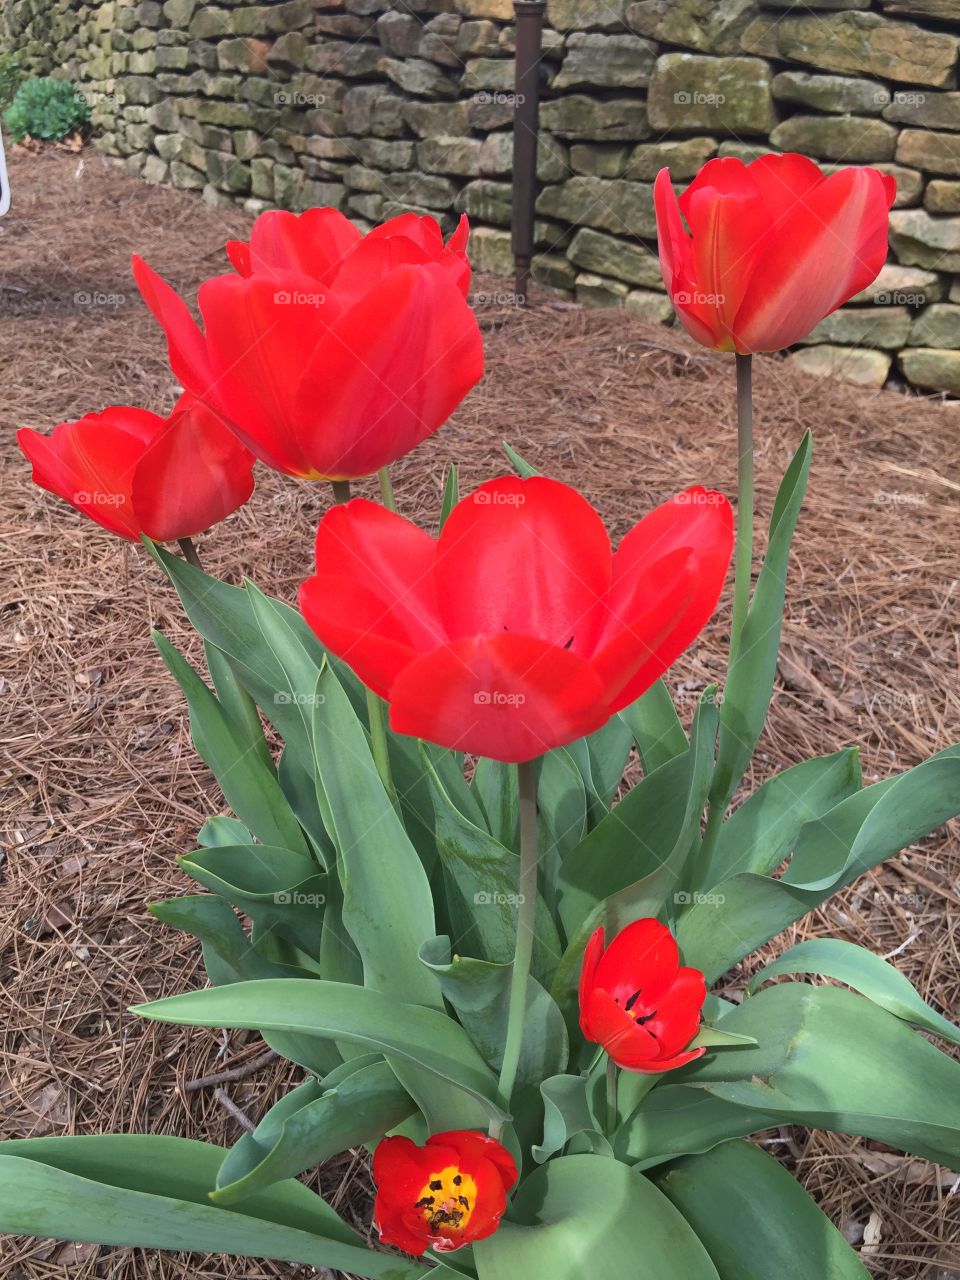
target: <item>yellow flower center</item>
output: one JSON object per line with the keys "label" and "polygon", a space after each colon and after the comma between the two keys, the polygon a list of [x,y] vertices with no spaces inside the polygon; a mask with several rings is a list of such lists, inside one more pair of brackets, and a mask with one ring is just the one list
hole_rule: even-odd
{"label": "yellow flower center", "polygon": [[453,1232],[462,1232],[467,1228],[476,1202],[477,1188],[474,1179],[456,1166],[449,1166],[432,1174],[421,1190],[415,1207],[421,1210],[432,1235],[447,1235]]}

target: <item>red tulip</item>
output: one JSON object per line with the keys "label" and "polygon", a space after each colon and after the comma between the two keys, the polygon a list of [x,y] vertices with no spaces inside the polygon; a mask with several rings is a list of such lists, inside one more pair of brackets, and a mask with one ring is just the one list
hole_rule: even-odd
{"label": "red tulip", "polygon": [[393,730],[510,763],[530,759],[600,728],[610,716],[639,697],[694,640],[716,607],[732,549],[732,513],[725,497],[696,486],[657,508],[626,535],[615,555],[598,513],[570,487],[551,479],[506,477],[488,482],[456,505],[437,539],[377,504],[359,498],[329,511],[319,524],[316,541],[317,574],[301,586],[302,613],[326,647],[353,667],[360,679],[389,702]]}
{"label": "red tulip", "polygon": [[658,174],[654,190],[662,275],[681,324],[696,341],[708,347],[745,354],[783,349],[802,339],[824,318],[873,281],[887,258],[888,212],[897,191],[894,178],[869,168],[847,168],[827,177],[814,162],[799,154],[767,154],[747,165],[735,157],[709,160],[677,201],[666,167]]}
{"label": "red tulip", "polygon": [[667,928],[654,919],[642,919],[622,928],[605,951],[603,927],[594,932],[585,951],[579,989],[581,1031],[589,1042],[600,1044],[610,1057],[622,1068],[648,1073],[658,1073],[677,1068],[703,1055],[704,1047],[684,1051],[699,1029],[705,994],[704,975],[697,969],[679,966],[678,946]]}
{"label": "red tulip", "polygon": [[385,1137],[374,1150],[373,1175],[377,1188],[373,1219],[382,1241],[419,1257],[429,1246],[438,1251],[450,1251],[493,1234],[506,1206],[506,1194],[517,1180],[518,1172],[511,1154],[498,1142],[475,1131],[457,1130],[432,1135],[421,1148],[405,1137]]}
{"label": "red tulip", "polygon": [[316,479],[350,479],[369,474],[404,455],[441,426],[484,372],[480,330],[465,297],[469,277],[464,220],[446,245],[434,220],[405,214],[363,236],[340,212],[315,208],[301,215],[268,211],[255,222],[249,244],[233,241],[227,249],[236,271],[203,282],[197,296],[204,327],[201,331],[178,295],[138,257],[133,258],[135,278],[149,307],[166,332],[171,368],[184,386],[220,414],[249,448],[268,465],[287,474]]}
{"label": "red tulip", "polygon": [[170,541],[195,535],[233,512],[247,501],[253,490],[253,457],[214,413],[185,393],[167,419],[138,408],[115,406],[57,426],[49,437],[26,427],[18,432],[18,444],[33,466],[33,482],[61,497],[110,532],[134,541],[144,533],[157,541]]}

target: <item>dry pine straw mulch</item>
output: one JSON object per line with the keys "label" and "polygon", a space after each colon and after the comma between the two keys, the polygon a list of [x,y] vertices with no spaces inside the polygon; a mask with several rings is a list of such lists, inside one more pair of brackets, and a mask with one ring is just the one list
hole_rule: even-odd
{"label": "dry pine straw mulch", "polygon": [[[172,859],[194,846],[198,825],[223,802],[191,746],[184,700],[152,648],[151,624],[196,656],[199,649],[173,593],[140,549],[113,539],[31,484],[13,432],[21,424],[48,426],[113,402],[167,409],[176,396],[161,337],[133,288],[127,262],[136,249],[183,291],[224,267],[222,243],[250,225],[242,212],[213,210],[191,196],[146,186],[87,151],[16,157],[12,166],[13,210],[0,224],[0,368],[3,372],[0,678],[3,756],[0,972],[5,1008],[0,1066],[0,1131],[4,1137],[125,1130],[185,1135],[229,1146],[240,1134],[239,1122],[209,1088],[185,1092],[186,1081],[257,1058],[264,1048],[255,1034],[157,1026],[126,1015],[127,1006],[204,983],[198,945],[147,916],[144,902],[192,890]],[[957,612],[960,571],[960,413],[955,405],[816,382],[767,357],[756,368],[758,514],[764,524],[780,477],[806,425],[816,429],[815,461],[791,567],[780,676],[751,784],[803,758],[859,742],[868,781],[904,769],[960,737]],[[528,311],[480,306],[488,353],[488,375],[446,428],[394,470],[400,509],[436,521],[444,463],[459,459],[464,487],[505,469],[498,447],[504,437],[548,472],[579,485],[619,535],[647,508],[694,481],[735,490],[732,362],[696,348],[676,330],[651,329],[621,314],[554,307],[546,297]],[[960,1196],[953,1175],[853,1138],[785,1129],[765,1139],[856,1244],[875,1276],[901,1280],[960,1275]],[[955,824],[894,859],[788,932],[783,946],[818,933],[844,937],[889,956],[936,1006],[957,1016],[960,826]],[[328,499],[325,490],[259,470],[258,489],[248,506],[202,541],[208,569],[235,581],[244,573],[288,601],[311,566],[313,528]],[[8,1280],[48,1277],[291,1277],[312,1272],[293,1265],[6,1239],[0,1245],[0,1274]],[[346,1153],[309,1178],[360,1231],[368,1231],[371,1181],[361,1154]],[[725,607],[669,678],[686,719],[701,688],[721,670],[728,620]],[[276,1062],[224,1088],[229,1099],[256,1121],[295,1079],[296,1072]]]}

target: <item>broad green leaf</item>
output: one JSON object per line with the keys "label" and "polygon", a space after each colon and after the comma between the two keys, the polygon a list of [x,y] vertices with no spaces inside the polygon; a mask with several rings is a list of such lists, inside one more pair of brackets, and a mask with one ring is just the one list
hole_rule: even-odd
{"label": "broad green leaf", "polygon": [[381,1059],[352,1070],[352,1063],[345,1068],[346,1074],[334,1088],[312,1079],[286,1095],[250,1133],[244,1134],[224,1159],[217,1176],[217,1189],[210,1194],[210,1200],[219,1205],[233,1205],[277,1182],[294,1176],[349,1148],[374,1142],[413,1113],[414,1103],[399,1084],[388,1064]]}
{"label": "broad green leaf", "polygon": [[194,1026],[260,1029],[293,1032],[360,1045],[367,1052],[374,1051],[413,1064],[475,1099],[489,1118],[506,1119],[496,1100],[497,1082],[462,1027],[441,1011],[403,1002],[374,989],[333,982],[301,979],[277,979],[233,984],[170,997],[132,1008],[133,1013],[156,1020]]}
{"label": "broad green leaf", "polygon": [[535,1161],[542,1163],[558,1152],[574,1137],[585,1135],[592,1145],[595,1154],[609,1156],[613,1154],[610,1144],[598,1126],[589,1102],[587,1077],[583,1075],[557,1074],[544,1079],[540,1086],[544,1110],[543,1141],[532,1150]]}
{"label": "broad green leaf", "polygon": [[732,656],[721,712],[717,763],[711,802],[725,809],[736,786],[746,770],[764,725],[773,687],[780,640],[790,546],[807,486],[813,439],[807,431],[781,483],[772,512],[766,552],[736,652]]}
{"label": "broad green leaf", "polygon": [[498,843],[515,852],[518,848],[519,830],[519,808],[517,770],[514,765],[492,760],[488,757],[481,757],[477,762],[471,785],[484,816],[486,828]]}
{"label": "broad green leaf", "polygon": [[237,737],[236,731],[215,697],[189,664],[164,636],[154,630],[153,637],[164,661],[183,691],[188,703],[192,736],[198,753],[213,772],[228,802],[240,819],[262,842],[289,848],[305,855],[309,854],[301,829],[280,788],[274,772],[249,745]]}
{"label": "broad green leaf", "polygon": [[209,848],[238,845],[251,845],[255,842],[253,835],[239,820],[226,816],[216,816],[206,820],[202,825],[198,834],[197,842],[200,847]]}
{"label": "broad green leaf", "polygon": [[734,875],[703,896],[681,917],[676,934],[686,963],[703,970],[709,983],[832,894],[892,854],[922,838],[960,810],[960,747],[949,748],[898,777],[879,782],[846,798],[821,817],[804,825],[796,839],[792,861],[780,880],[747,872]]}
{"label": "broad green leaf", "polygon": [[734,874],[748,872],[763,875],[771,875],[794,846],[799,831],[806,822],[820,817],[861,788],[859,753],[858,748],[848,748],[828,756],[804,761],[781,772],[759,787],[723,824],[712,856],[709,886],[714,885]]}
{"label": "broad green leaf", "polygon": [[[479,958],[498,964],[511,964],[515,950],[518,908],[519,856],[498,843],[490,834],[469,822],[452,802],[434,769],[429,756],[424,753],[424,762],[434,799],[437,847],[443,868],[451,926],[457,931],[451,940],[454,949],[478,953]],[[559,959],[562,948],[551,916],[541,899],[538,903],[532,967],[533,974],[540,981],[547,982]]]}
{"label": "broad green leaf", "polygon": [[651,1091],[621,1125],[613,1141],[616,1157],[643,1170],[665,1163],[681,1155],[703,1153],[723,1142],[783,1124],[782,1117],[739,1105],[714,1096],[704,1089],[663,1082]]}
{"label": "broad green leaf", "polygon": [[767,987],[721,1020],[722,1029],[755,1037],[757,1045],[708,1055],[682,1069],[682,1082],[701,1085],[719,1098],[796,1123],[872,1138],[960,1170],[960,1066],[898,1019],[862,997],[841,988],[790,983]]}
{"label": "broad green leaf", "polygon": [[639,752],[645,773],[650,774],[687,750],[688,742],[669,691],[662,679],[657,681],[636,701],[618,713],[620,717],[630,730]]}
{"label": "broad green leaf", "polygon": [[742,1046],[758,1043],[754,1037],[748,1036],[727,1031],[719,1027],[703,1026],[690,1043],[690,1048],[721,1048],[733,1046]]}
{"label": "broad green leaf", "polygon": [[239,737],[260,756],[266,766],[273,769],[273,761],[265,736],[255,701],[238,680],[229,660],[216,646],[204,640],[204,655],[216,694],[225,713],[234,726]]}
{"label": "broad green leaf", "polygon": [[[299,977],[310,978],[314,973],[275,962],[252,945],[235,914],[225,900],[213,894],[184,896],[151,904],[147,909],[158,919],[201,939],[205,969],[210,980],[215,986],[258,979]],[[317,1075],[324,1076],[339,1064],[341,1056],[334,1045],[312,1036],[261,1031],[264,1041],[279,1054]]]}
{"label": "broad green leaf", "polygon": [[631,729],[621,717],[615,715],[603,727],[584,739],[588,752],[594,789],[601,811],[609,810],[623,778],[633,745],[633,737]]}
{"label": "broad green leaf", "polygon": [[652,1182],[613,1159],[590,1154],[559,1157],[541,1166],[525,1181],[510,1207],[510,1222],[502,1222],[498,1232],[473,1246],[480,1280],[581,1280],[586,1276],[632,1277],[641,1274],[660,1280],[718,1280],[717,1272],[700,1242],[682,1216]]}
{"label": "broad green leaf", "polygon": [[328,880],[311,857],[267,845],[237,845],[198,850],[177,859],[179,866],[191,877],[241,910],[255,923],[255,936],[274,931],[310,956],[315,956],[319,950],[323,914]]}
{"label": "broad green leaf", "polygon": [[548,905],[555,910],[560,870],[566,855],[584,839],[588,828],[587,818],[589,805],[585,780],[572,754],[562,747],[546,754],[541,761],[537,789],[538,811],[538,855],[541,890]]}
{"label": "broad green leaf", "polygon": [[323,1200],[296,1181],[285,1181],[251,1198],[236,1210],[213,1206],[208,1199],[224,1150],[207,1144],[173,1137],[118,1134],[93,1137],[47,1138],[0,1142],[0,1231],[20,1234],[152,1249],[185,1250],[272,1259],[351,1271],[378,1280],[425,1280],[428,1273],[420,1264],[370,1250]]}
{"label": "broad green leaf", "polygon": [[787,974],[815,974],[832,978],[849,986],[899,1018],[955,1044],[960,1044],[960,1028],[937,1012],[926,1003],[905,976],[884,959],[857,945],[840,939],[816,938],[797,944],[754,976],[746,990],[751,996],[768,979]]}
{"label": "broad green leaf", "polygon": [[654,773],[642,779],[586,838],[568,854],[561,871],[559,912],[568,937],[573,937],[584,920],[606,899],[647,876],[661,867],[666,852],[673,848],[682,828],[689,789],[689,759],[687,753],[669,761]]}
{"label": "broad green leaf", "polygon": [[[512,964],[500,964],[451,954],[448,938],[439,937],[424,945],[420,958],[437,976],[444,995],[456,1012],[459,1020],[490,1067],[499,1073],[502,1062],[507,1019]],[[528,982],[520,1059],[517,1077],[518,1085],[537,1084],[546,1076],[561,1072],[567,1064],[568,1040],[562,1015],[553,1000],[532,976]]]}
{"label": "broad green leaf", "polygon": [[656,1172],[655,1182],[690,1224],[709,1254],[722,1280],[870,1280],[870,1274],[833,1224],[785,1168],[760,1148],[741,1141],[727,1142],[706,1154],[685,1157]]}
{"label": "broad green leaf", "polygon": [[421,945],[436,934],[432,896],[425,871],[378,777],[365,733],[333,671],[325,667],[317,681],[313,710],[313,730],[318,776],[339,856],[338,867],[344,890],[343,921],[362,958],[366,985],[408,1001],[440,1007],[439,985],[418,960]]}

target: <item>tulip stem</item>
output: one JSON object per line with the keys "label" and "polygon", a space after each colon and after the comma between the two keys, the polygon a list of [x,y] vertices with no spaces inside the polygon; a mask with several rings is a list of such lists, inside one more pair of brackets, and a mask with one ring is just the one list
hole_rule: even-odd
{"label": "tulip stem", "polygon": [[385,466],[379,469],[378,474],[383,505],[389,510],[393,512],[397,511],[395,496],[388,467]]}
{"label": "tulip stem", "polygon": [[192,538],[188,536],[178,540],[178,544],[186,561],[196,568],[202,571],[202,565],[195,545]]}
{"label": "tulip stem", "polygon": [[[377,772],[394,809],[399,813],[399,805],[390,765],[385,703],[372,689],[365,688],[372,753]],[[335,503],[342,504],[351,500],[351,485],[349,480],[332,480],[331,484]]]}
{"label": "tulip stem", "polygon": [[[507,1027],[499,1083],[499,1094],[503,1106],[509,1109],[518,1071],[526,1012],[527,993],[533,950],[538,890],[537,881],[537,769],[534,760],[518,763],[519,810],[521,843],[518,894],[517,935],[510,983]],[[499,1140],[502,1134],[503,1122],[491,1121],[489,1135]]]}
{"label": "tulip stem", "polygon": [[607,1130],[608,1136],[612,1137],[616,1130],[618,1121],[618,1071],[616,1062],[609,1055],[607,1059],[606,1070]]}
{"label": "tulip stem", "polygon": [[737,353],[736,358],[738,441],[738,484],[735,557],[735,580],[731,627],[730,654],[732,662],[738,651],[741,634],[746,619],[750,598],[753,552],[753,522],[754,488],[752,415],[752,356]]}

